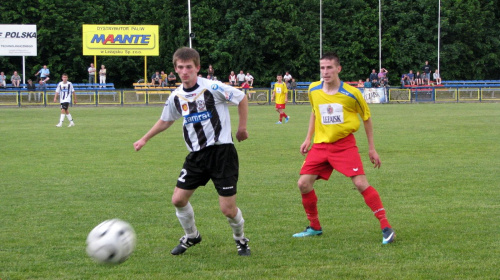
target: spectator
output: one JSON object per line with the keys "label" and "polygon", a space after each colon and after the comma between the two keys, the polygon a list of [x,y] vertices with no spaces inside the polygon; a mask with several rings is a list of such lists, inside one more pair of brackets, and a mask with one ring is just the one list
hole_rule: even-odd
{"label": "spectator", "polygon": [[96,68],[95,68],[93,63],[91,63],[89,69],[88,67],[89,80],[89,84],[94,84],[95,82],[95,78]]}
{"label": "spectator", "polygon": [[163,71],[162,70],[160,74],[161,78],[161,85],[162,87],[166,87],[167,85],[167,83],[168,75]]}
{"label": "spectator", "polygon": [[414,75],[412,70],[409,70],[409,73],[407,74],[410,85],[413,85],[411,86],[415,85],[415,75]]}
{"label": "spectator", "polygon": [[238,86],[242,87],[241,86],[245,80],[246,75],[244,74],[243,70],[240,70],[240,72],[237,76]]}
{"label": "spectator", "polygon": [[372,83],[378,83],[378,77],[377,73],[375,69],[372,69],[372,74],[371,72],[369,78]]}
{"label": "spectator", "polygon": [[234,72],[235,71],[231,71],[231,72],[228,78],[229,84],[232,86],[236,86],[237,77],[236,76]]}
{"label": "spectator", "polygon": [[388,79],[387,75],[388,71],[384,68],[381,68],[379,73],[378,74],[378,79],[380,86],[386,86],[388,83]]}
{"label": "spectator", "polygon": [[99,78],[100,84],[106,84],[106,76],[107,72],[105,66],[106,65],[101,65],[101,69],[99,71]]}
{"label": "spectator", "polygon": [[421,86],[422,84],[422,80],[421,75],[419,71],[418,70],[415,76],[416,84],[417,86]]}
{"label": "spectator", "polygon": [[248,86],[253,86],[254,77],[248,72],[247,73],[245,77],[245,81],[250,85]]}
{"label": "spectator", "polygon": [[232,230],[232,238],[237,245],[238,255],[243,256],[249,256],[251,252],[248,244],[249,240],[244,235],[244,221],[242,211],[237,207],[236,198],[239,169],[238,156],[231,133],[231,123],[228,105],[229,101],[237,106],[239,118],[238,129],[236,133],[236,139],[241,142],[247,139],[248,100],[243,92],[228,85],[196,77],[200,67],[200,55],[195,49],[184,47],[177,50],[172,57],[175,70],[179,75],[182,85],[176,89],[175,94],[171,94],[165,104],[160,118],[144,136],[133,144],[135,150],[139,152],[149,140],[170,127],[180,118],[183,125],[184,137],[189,153],[186,157],[174,190],[171,201],[175,208],[176,214],[185,234],[180,240],[179,244],[171,251],[171,255],[181,255],[189,248],[201,242],[202,238],[196,226],[195,219],[195,214],[190,202],[191,197],[198,187],[205,186],[210,179],[218,193],[218,199],[221,212],[226,216],[228,224]]}
{"label": "spectator", "polygon": [[402,74],[401,80],[401,84],[403,88],[405,85],[409,85],[410,84],[409,81],[408,74]]}
{"label": "spectator", "polygon": [[38,89],[41,91],[46,91],[47,89],[47,84],[46,82],[50,79],[48,78],[44,79],[45,80],[40,79],[39,82]]}
{"label": "spectator", "polygon": [[289,84],[291,82],[292,76],[288,71],[287,71],[283,77],[284,82],[287,84]]}
{"label": "spectator", "polygon": [[297,88],[297,84],[295,78],[292,78],[289,89],[294,90]]}
{"label": "spectator", "polygon": [[363,88],[364,86],[364,81],[363,83],[362,79],[360,79],[357,84],[358,89],[359,88]]}
{"label": "spectator", "polygon": [[422,68],[424,74],[425,72],[425,79],[424,83],[427,83],[425,84],[430,85],[430,78],[431,80],[430,74],[432,70],[430,65],[428,61],[425,61],[425,65]]}
{"label": "spectator", "polygon": [[370,82],[370,78],[367,78],[365,82],[364,81],[364,86],[362,87],[367,88],[372,88],[372,83]]}
{"label": "spectator", "polygon": [[156,85],[160,86],[161,84],[161,76],[159,71],[156,71],[155,74],[153,74],[151,78],[152,84],[154,86],[158,86]]}
{"label": "spectator", "polygon": [[71,114],[69,112],[69,105],[72,101],[72,97],[75,105],[77,103],[75,91],[72,83],[68,81],[68,76],[65,72],[62,76],[62,81],[57,86],[54,97],[54,103],[57,102],[57,97],[60,96],[61,111],[60,120],[56,127],[61,127],[63,123],[65,116],[71,122],[67,127],[71,127],[75,125],[72,118]]}
{"label": "spectator", "polygon": [[176,84],[176,75],[171,71],[167,78],[168,80],[168,86],[174,87]]}
{"label": "spectator", "polygon": [[11,77],[11,82],[13,87],[19,87],[20,85],[21,78],[17,71],[14,71],[13,75]]}
{"label": "spectator", "polygon": [[40,79],[45,82],[47,82],[50,78],[50,71],[47,66],[48,65],[44,65],[42,69],[38,71],[35,75],[36,76],[40,75]]}
{"label": "spectator", "polygon": [[210,75],[212,77],[214,77],[214,69],[211,64],[210,64],[207,70],[207,76]]}
{"label": "spectator", "polygon": [[282,124],[283,117],[284,119],[285,117],[285,122],[286,124],[289,120],[289,116],[283,111],[286,107],[286,103],[288,102],[288,90],[285,83],[283,82],[283,78],[282,74],[278,74],[277,77],[277,81],[274,85],[272,92],[271,100],[272,102],[276,96],[276,102],[275,106],[276,110],[279,114],[279,121],[275,123],[278,124]]}
{"label": "spectator", "polygon": [[36,86],[31,79],[28,79],[27,89],[28,93],[28,101],[31,102],[31,96],[33,93],[33,97],[34,101],[39,101],[40,99],[40,93],[38,93],[38,99],[35,92],[36,90]]}
{"label": "spectator", "polygon": [[442,83],[442,78],[441,80],[440,74],[438,69],[436,69],[434,75],[433,73],[433,78],[435,82],[439,85]]}
{"label": "spectator", "polygon": [[246,81],[242,84],[241,88],[246,89],[250,88],[250,83],[249,85],[248,81]]}
{"label": "spectator", "polygon": [[0,86],[3,86],[1,87],[6,88],[6,75],[5,77],[4,72],[0,72]]}
{"label": "spectator", "polygon": [[420,75],[421,84],[422,86],[426,84],[427,84],[427,74],[426,76],[425,72],[422,72]]}
{"label": "spectator", "polygon": [[209,74],[209,76],[208,74],[206,78],[209,80],[213,80],[212,76]]}

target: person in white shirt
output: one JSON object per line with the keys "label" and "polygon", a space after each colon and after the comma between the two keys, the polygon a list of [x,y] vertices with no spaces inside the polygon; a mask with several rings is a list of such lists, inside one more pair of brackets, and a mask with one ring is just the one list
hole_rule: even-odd
{"label": "person in white shirt", "polygon": [[88,67],[89,78],[89,82],[90,84],[94,84],[95,82],[95,76],[96,68],[95,68],[93,63],[91,63],[89,69]]}
{"label": "person in white shirt", "polygon": [[220,210],[227,219],[240,256],[249,256],[251,252],[248,244],[249,240],[244,235],[244,220],[242,214],[236,203],[237,184],[239,172],[238,156],[233,141],[228,102],[237,105],[239,118],[236,139],[240,142],[248,138],[247,126],[248,110],[248,99],[242,91],[221,82],[209,80],[198,76],[200,69],[200,55],[194,48],[182,47],[175,52],[173,56],[174,68],[181,80],[182,84],[172,92],[165,104],[160,118],[144,136],[134,143],[134,150],[139,151],[154,136],[168,129],[177,120],[181,119],[183,124],[183,134],[186,146],[190,153],[186,157],[175,186],[171,200],[176,209],[176,214],[184,231],[185,235],[181,237],[178,245],[171,251],[172,255],[181,255],[189,248],[201,242],[202,238],[195,224],[194,211],[189,200],[197,188],[206,185],[211,179],[218,193]]}
{"label": "person in white shirt", "polygon": [[245,80],[246,75],[244,74],[243,70],[240,70],[240,72],[237,76],[238,86],[242,87],[241,86]]}
{"label": "person in white shirt", "polygon": [[250,85],[248,86],[253,86],[254,77],[248,72],[245,77],[245,81]]}
{"label": "person in white shirt", "polygon": [[287,71],[283,77],[284,82],[286,83],[290,83],[292,79],[292,75]]}
{"label": "person in white shirt", "polygon": [[61,111],[60,120],[56,127],[61,127],[63,123],[65,116],[70,122],[69,127],[75,126],[73,119],[69,111],[69,105],[72,100],[72,96],[74,97],[73,101],[75,105],[77,102],[74,88],[71,82],[68,81],[68,76],[65,72],[62,76],[62,82],[59,83],[56,88],[54,98],[54,103],[58,102],[57,101],[57,97],[60,96]]}

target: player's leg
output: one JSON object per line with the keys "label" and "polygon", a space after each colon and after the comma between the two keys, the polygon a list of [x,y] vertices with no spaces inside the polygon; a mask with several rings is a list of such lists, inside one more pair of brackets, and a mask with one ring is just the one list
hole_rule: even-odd
{"label": "player's leg", "polygon": [[219,203],[221,211],[227,218],[229,224],[232,229],[233,235],[233,239],[235,240],[239,256],[249,256],[251,253],[250,247],[248,245],[249,239],[245,238],[244,231],[244,225],[245,221],[242,215],[241,211],[236,205],[236,194],[231,196],[219,196]]}
{"label": "player's leg", "polygon": [[66,109],[65,112],[66,117],[70,123],[68,126],[69,127],[71,127],[75,125],[73,121],[73,119],[69,111],[69,109]]}
{"label": "player's leg", "polygon": [[391,243],[394,240],[395,234],[386,216],[386,212],[384,208],[379,194],[376,189],[369,185],[365,175],[359,175],[351,177],[352,181],[358,190],[364,198],[366,205],[371,209],[375,216],[380,222],[380,226],[383,232],[383,244]]}
{"label": "player's leg", "polygon": [[64,119],[66,115],[66,109],[65,111],[64,106],[65,105],[61,104],[61,111],[59,123],[55,126],[60,127],[61,127],[63,123]]}
{"label": "player's leg", "polygon": [[298,181],[298,187],[301,193],[303,206],[310,224],[304,231],[294,234],[293,237],[302,237],[318,235],[322,235],[322,229],[319,220],[318,212],[317,207],[317,203],[318,199],[315,193],[313,186],[318,176],[319,175],[315,175],[305,174],[301,175]]}
{"label": "player's leg", "polygon": [[197,244],[201,242],[201,236],[198,231],[195,224],[194,211],[189,201],[189,199],[195,190],[185,190],[175,186],[174,192],[172,196],[172,203],[176,209],[176,215],[186,235],[180,238],[179,246],[178,244],[171,252],[172,255],[179,255],[185,252],[188,248]]}

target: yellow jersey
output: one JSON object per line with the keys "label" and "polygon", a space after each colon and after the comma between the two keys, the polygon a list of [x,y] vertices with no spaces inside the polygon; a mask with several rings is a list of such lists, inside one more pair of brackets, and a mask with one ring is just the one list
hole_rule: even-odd
{"label": "yellow jersey", "polygon": [[360,121],[358,115],[365,121],[369,119],[371,115],[369,108],[361,93],[358,89],[341,81],[340,87],[337,93],[332,95],[326,94],[323,90],[323,82],[319,81],[311,83],[308,91],[310,103],[315,116],[315,133],[313,143],[332,143],[344,138],[358,130],[360,126]]}
{"label": "yellow jersey", "polygon": [[275,83],[274,86],[273,91],[275,98],[276,105],[277,104],[285,104],[286,97],[288,93],[288,91],[287,87],[285,83]]}

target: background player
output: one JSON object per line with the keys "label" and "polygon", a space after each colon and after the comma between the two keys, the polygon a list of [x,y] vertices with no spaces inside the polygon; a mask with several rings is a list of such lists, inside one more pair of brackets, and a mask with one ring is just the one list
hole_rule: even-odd
{"label": "background player", "polygon": [[[314,190],[314,182],[318,179],[328,180],[334,169],[350,178],[374,214],[379,220],[383,235],[382,244],[392,243],[396,235],[388,221],[379,194],[367,181],[361,160],[353,133],[359,129],[360,123],[358,115],[362,118],[368,141],[369,151],[369,157],[375,168],[380,168],[381,162],[378,154],[375,149],[370,111],[360,91],[340,80],[338,75],[342,69],[339,58],[335,53],[327,53],[320,60],[320,70],[323,81],[312,83],[309,88],[309,96],[312,109],[306,139],[300,147],[300,152],[307,156],[301,169],[298,184],[299,189],[302,195],[302,202],[310,224],[304,231],[293,235],[295,237],[301,237],[321,235],[322,231],[318,216],[317,203],[318,199]],[[314,143],[309,151],[309,148],[314,134]]]}
{"label": "background player", "polygon": [[62,81],[57,86],[55,91],[54,102],[55,104],[57,101],[57,97],[60,96],[61,111],[60,120],[56,126],[61,127],[63,123],[65,116],[71,122],[67,127],[71,127],[75,125],[72,118],[71,114],[69,112],[69,105],[71,102],[72,94],[74,98],[73,101],[75,105],[77,102],[74,88],[71,82],[68,81],[68,76],[65,72],[62,76]]}
{"label": "background player", "polygon": [[275,106],[276,110],[279,114],[279,121],[275,124],[282,124],[282,119],[285,118],[285,122],[286,124],[289,120],[289,116],[284,112],[284,110],[288,101],[288,90],[286,84],[282,81],[283,78],[281,74],[277,74],[277,81],[274,85],[272,92],[271,100],[272,102],[276,96],[276,104]]}
{"label": "background player", "polygon": [[244,235],[244,221],[241,210],[236,206],[236,197],[239,168],[238,156],[232,140],[230,118],[228,107],[228,101],[238,105],[239,123],[236,137],[239,142],[248,138],[248,133],[246,129],[248,110],[248,100],[243,92],[223,83],[198,77],[200,69],[200,57],[196,50],[186,47],[178,49],[174,54],[173,59],[174,68],[183,83],[169,96],[159,120],[141,139],[134,143],[135,150],[139,151],[150,138],[167,129],[179,118],[183,118],[183,127],[185,143],[190,152],[186,158],[171,200],[176,209],[176,214],[186,234],[180,240],[180,244],[172,250],[170,254],[177,255],[184,253],[188,248],[201,242],[202,238],[195,225],[194,212],[189,200],[194,191],[200,186],[204,186],[211,178],[219,195],[219,205],[222,212],[226,217],[233,232],[233,237],[236,243],[239,255],[244,256],[250,255],[249,241]]}

